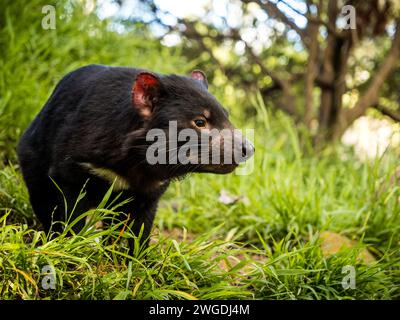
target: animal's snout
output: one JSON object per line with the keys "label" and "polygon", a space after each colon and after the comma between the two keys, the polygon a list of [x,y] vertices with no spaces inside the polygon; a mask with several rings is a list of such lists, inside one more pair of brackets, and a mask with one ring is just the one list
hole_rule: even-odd
{"label": "animal's snout", "polygon": [[250,158],[254,155],[255,149],[254,145],[249,141],[250,140],[245,139],[244,140],[242,143],[242,157],[244,161],[248,160]]}

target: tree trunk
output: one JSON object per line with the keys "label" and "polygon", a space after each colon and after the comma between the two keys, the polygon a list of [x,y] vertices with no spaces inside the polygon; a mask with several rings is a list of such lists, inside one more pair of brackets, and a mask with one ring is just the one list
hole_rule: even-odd
{"label": "tree trunk", "polygon": [[350,109],[345,109],[341,111],[340,116],[335,126],[333,138],[336,139],[340,138],[347,128],[358,118],[364,114],[368,108],[378,104],[379,96],[379,91],[389,75],[399,63],[400,51],[400,20],[397,20],[397,28],[393,39],[391,48],[383,62],[374,74],[367,89],[359,99],[354,107]]}
{"label": "tree trunk", "polygon": [[317,139],[317,143],[333,139],[335,127],[338,120],[339,114],[342,109],[342,99],[346,89],[345,77],[347,72],[348,59],[350,54],[351,46],[349,38],[339,38],[332,35],[328,38],[328,42],[324,57],[319,85],[321,89],[321,93],[319,115],[319,127]]}
{"label": "tree trunk", "polygon": [[311,123],[313,116],[313,94],[315,82],[316,75],[317,61],[319,49],[318,42],[318,24],[312,23],[309,27],[308,31],[309,37],[309,43],[308,45],[309,49],[309,53],[305,75],[305,102],[304,121],[307,127],[311,129]]}

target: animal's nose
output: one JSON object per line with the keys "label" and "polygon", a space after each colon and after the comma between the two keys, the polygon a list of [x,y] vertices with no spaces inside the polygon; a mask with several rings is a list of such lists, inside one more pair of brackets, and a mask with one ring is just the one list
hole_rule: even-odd
{"label": "animal's nose", "polygon": [[242,157],[246,160],[252,157],[255,151],[255,147],[254,146],[251,142],[246,139],[245,139],[242,144]]}

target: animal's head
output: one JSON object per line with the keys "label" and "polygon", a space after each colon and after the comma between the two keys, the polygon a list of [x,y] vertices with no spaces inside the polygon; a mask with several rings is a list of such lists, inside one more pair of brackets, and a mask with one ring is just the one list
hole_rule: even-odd
{"label": "animal's head", "polygon": [[137,75],[132,87],[132,106],[143,121],[142,134],[146,135],[145,143],[142,135],[142,144],[146,145],[146,161],[157,172],[161,172],[169,177],[175,177],[191,172],[229,173],[233,171],[238,165],[251,157],[254,153],[254,146],[237,131],[229,120],[229,115],[227,111],[208,90],[208,83],[205,75],[202,71],[196,70],[187,77],[174,75],[162,76],[147,72],[142,72]]}

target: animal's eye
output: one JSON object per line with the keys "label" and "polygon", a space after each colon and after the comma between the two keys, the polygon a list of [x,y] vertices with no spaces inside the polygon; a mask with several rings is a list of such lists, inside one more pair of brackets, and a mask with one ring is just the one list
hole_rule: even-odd
{"label": "animal's eye", "polygon": [[198,127],[201,128],[206,126],[206,120],[204,119],[198,119],[194,120],[194,124]]}

